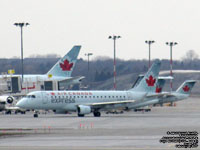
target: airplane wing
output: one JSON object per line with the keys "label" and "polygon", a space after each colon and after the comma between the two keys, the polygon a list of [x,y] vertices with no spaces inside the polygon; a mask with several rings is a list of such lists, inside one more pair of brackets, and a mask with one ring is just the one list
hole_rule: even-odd
{"label": "airplane wing", "polygon": [[84,76],[76,76],[78,77],[73,77],[66,79],[58,81],[60,82],[64,82],[69,83],[75,81],[77,81],[78,84],[78,80],[79,81],[85,78]]}
{"label": "airplane wing", "polygon": [[8,106],[10,107],[6,106],[5,109],[6,110],[21,110],[21,108],[14,106],[16,107]]}
{"label": "airplane wing", "polygon": [[92,103],[85,104],[85,105],[90,106],[93,108],[102,108],[110,105],[121,104],[126,104],[135,102],[137,100],[126,100],[122,101],[118,101],[106,102]]}
{"label": "airplane wing", "polygon": [[67,79],[61,80],[59,82],[60,89],[64,90],[68,88],[69,85],[73,84],[77,84],[81,83],[82,79],[86,78],[83,76],[78,76],[76,77],[72,77]]}

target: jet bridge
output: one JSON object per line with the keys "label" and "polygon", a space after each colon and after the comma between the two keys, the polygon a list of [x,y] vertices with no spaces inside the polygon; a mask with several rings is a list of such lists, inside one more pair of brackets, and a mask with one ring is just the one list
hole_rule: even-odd
{"label": "jet bridge", "polygon": [[2,77],[0,79],[0,91],[3,93],[17,93],[21,91],[21,87],[20,76],[12,76],[2,75]]}
{"label": "jet bridge", "polygon": [[62,90],[75,89],[73,90],[79,89],[79,84],[73,86],[65,81],[60,81],[52,80],[46,79],[48,80],[43,80],[43,79],[39,77],[32,79],[34,78],[25,78],[21,86],[21,75],[9,75],[5,73],[6,74],[1,75],[0,78],[0,93],[4,94],[9,93],[10,93],[22,96],[25,95],[30,92],[37,91],[45,91],[58,90]]}

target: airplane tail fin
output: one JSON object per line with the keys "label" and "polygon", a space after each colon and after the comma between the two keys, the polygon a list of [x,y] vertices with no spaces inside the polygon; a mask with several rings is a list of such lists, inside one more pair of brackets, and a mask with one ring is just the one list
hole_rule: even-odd
{"label": "airplane tail fin", "polygon": [[161,63],[158,59],[156,59],[149,70],[148,71],[143,78],[135,88],[134,88],[129,89],[133,91],[148,92],[155,92],[156,86],[156,84],[158,77],[160,69]]}
{"label": "airplane tail fin", "polygon": [[75,46],[62,58],[48,71],[47,75],[50,76],[58,76],[67,77],[71,77],[71,74],[75,66],[77,59],[78,55],[80,51],[81,46]]}
{"label": "airplane tail fin", "polygon": [[159,75],[158,80],[156,84],[156,88],[155,92],[157,93],[161,93],[166,82],[166,80],[170,80],[168,79],[172,80],[174,78],[171,76],[160,76]]}
{"label": "airplane tail fin", "polygon": [[155,92],[157,93],[161,93],[165,84],[166,80],[161,78],[158,78],[156,85],[156,89]]}
{"label": "airplane tail fin", "polygon": [[176,91],[177,93],[186,94],[190,94],[192,89],[196,82],[196,80],[186,80]]}
{"label": "airplane tail fin", "polygon": [[[165,84],[167,79],[173,79],[173,77],[169,76],[167,77],[163,76],[159,76],[157,81],[156,86],[155,92],[157,93],[161,93]],[[132,87],[133,88],[135,88],[140,82],[144,77],[144,75],[139,75]]]}

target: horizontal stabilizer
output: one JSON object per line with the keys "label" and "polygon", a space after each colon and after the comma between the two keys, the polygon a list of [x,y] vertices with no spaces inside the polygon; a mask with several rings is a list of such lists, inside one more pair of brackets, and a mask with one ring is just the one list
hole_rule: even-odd
{"label": "horizontal stabilizer", "polygon": [[82,76],[76,76],[78,77],[73,77],[66,79],[58,81],[61,82],[68,82],[69,83],[74,81],[75,80],[79,81],[80,80],[84,79],[86,77]]}
{"label": "horizontal stabilizer", "polygon": [[59,81],[59,88],[60,90],[64,90],[68,89],[68,86],[76,84],[80,84],[82,80],[83,79],[86,77],[82,76],[76,76],[78,77],[73,77],[62,80]]}

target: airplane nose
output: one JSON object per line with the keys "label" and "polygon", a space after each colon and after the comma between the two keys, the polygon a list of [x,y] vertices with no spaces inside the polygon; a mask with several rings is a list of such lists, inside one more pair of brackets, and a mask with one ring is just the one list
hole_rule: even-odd
{"label": "airplane nose", "polygon": [[22,99],[18,101],[16,105],[16,106],[21,108],[25,107],[25,99]]}

